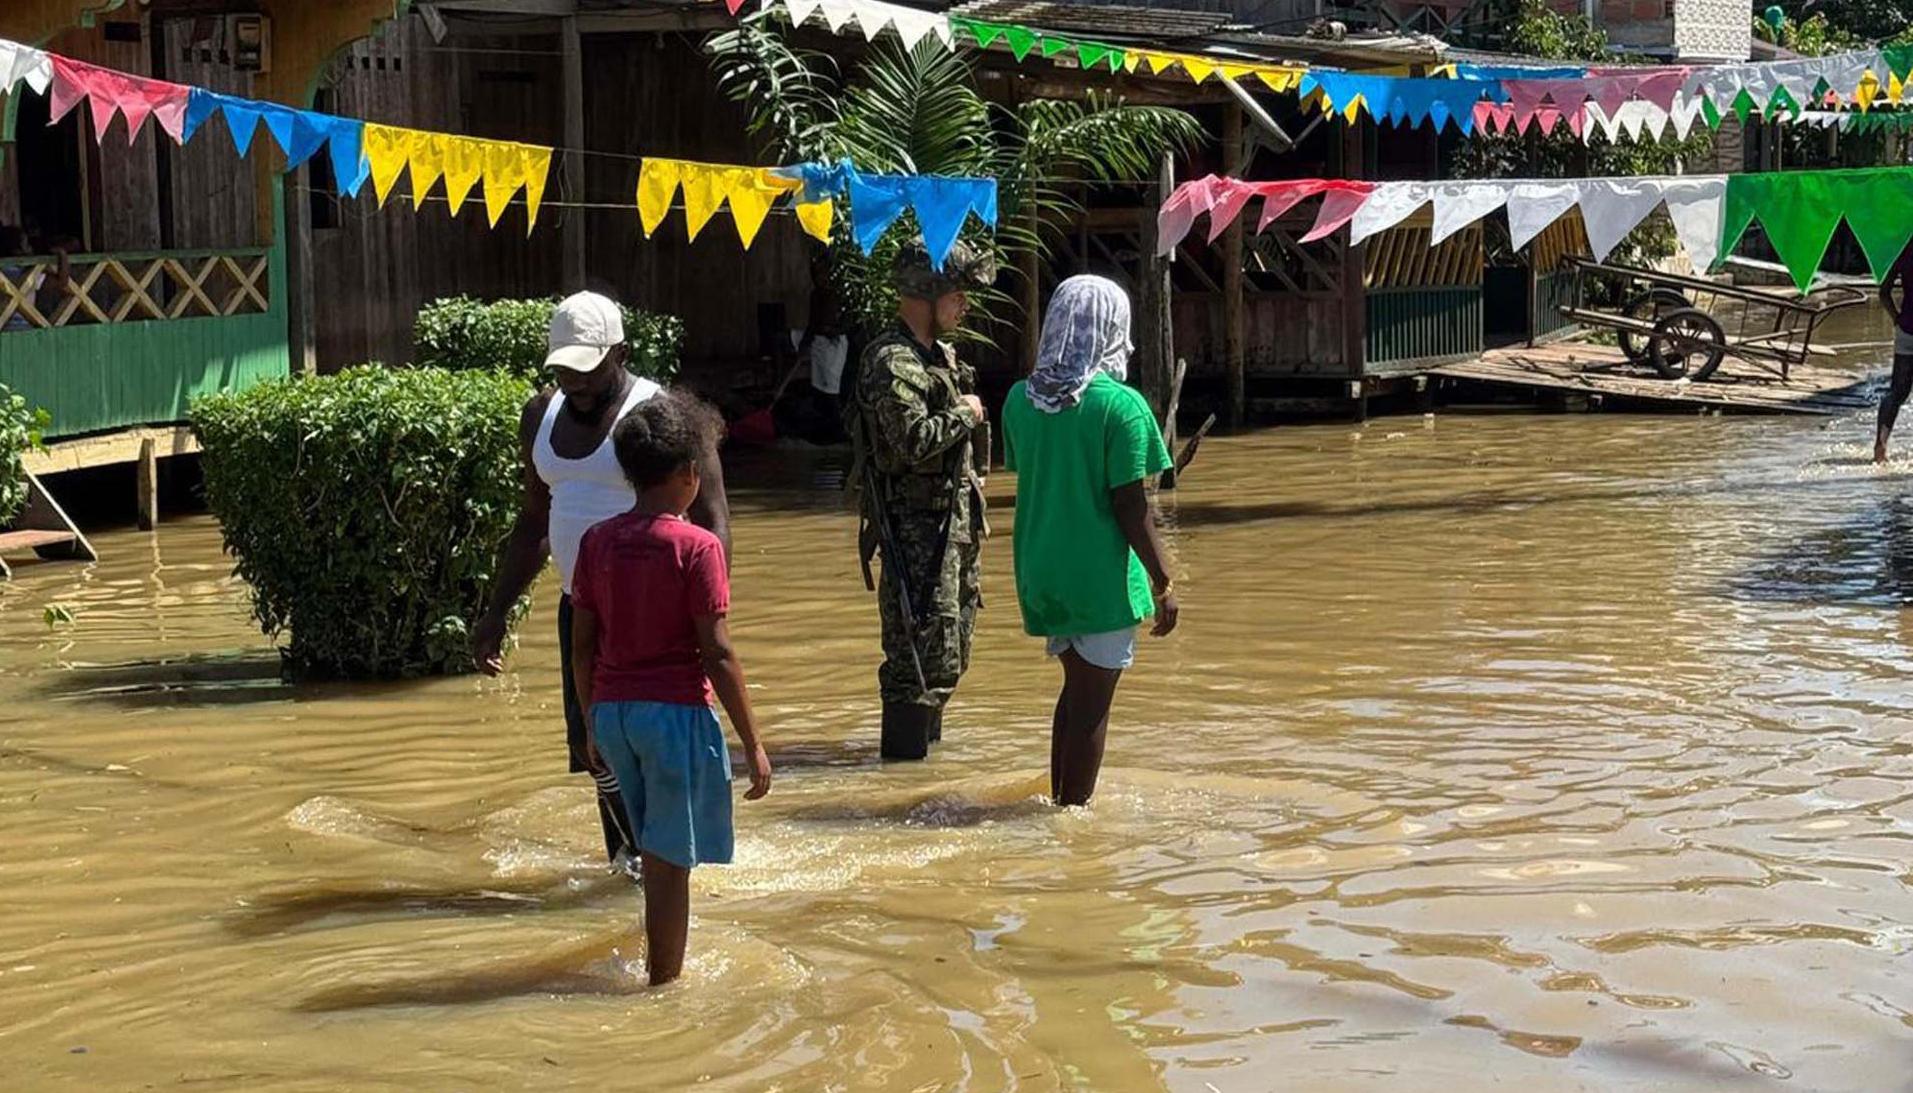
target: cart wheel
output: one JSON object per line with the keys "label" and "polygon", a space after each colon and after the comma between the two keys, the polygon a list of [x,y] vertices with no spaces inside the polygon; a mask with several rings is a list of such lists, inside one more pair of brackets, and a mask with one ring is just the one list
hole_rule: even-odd
{"label": "cart wheel", "polygon": [[1694,308],[1684,308],[1664,314],[1655,324],[1655,332],[1647,344],[1648,358],[1655,369],[1665,378],[1704,381],[1714,373],[1724,359],[1726,348],[1724,332],[1718,322],[1705,312]]}
{"label": "cart wheel", "polygon": [[[1628,302],[1621,313],[1625,317],[1649,323],[1657,322],[1661,317],[1675,310],[1691,308],[1692,304],[1683,294],[1671,288],[1657,287],[1641,293]],[[1630,361],[1638,364],[1648,362],[1648,343],[1651,336],[1638,334],[1624,329],[1618,333],[1619,346]]]}

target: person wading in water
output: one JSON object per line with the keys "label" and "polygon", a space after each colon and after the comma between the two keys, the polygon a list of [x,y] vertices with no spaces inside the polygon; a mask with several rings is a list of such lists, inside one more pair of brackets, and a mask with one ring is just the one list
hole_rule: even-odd
{"label": "person wading in water", "polygon": [[1084,806],[1094,793],[1103,759],[1109,713],[1121,675],[1134,661],[1137,625],[1154,615],[1154,635],[1165,636],[1177,627],[1179,611],[1148,483],[1170,467],[1170,457],[1152,412],[1141,394],[1121,382],[1132,350],[1129,300],[1120,287],[1103,277],[1076,276],[1059,285],[1043,323],[1035,371],[1012,388],[1003,411],[1006,463],[1018,475],[1014,543],[1016,587],[1027,634],[1047,638],[1047,652],[1061,661],[1065,680],[1052,717],[1051,793],[1058,806]]}
{"label": "person wading in water", "polygon": [[[959,241],[938,270],[920,242],[905,246],[893,273],[899,294],[897,322],[868,346],[861,359],[846,420],[856,454],[850,482],[863,492],[859,550],[866,583],[878,592],[884,660],[877,674],[882,703],[881,756],[889,760],[920,760],[941,736],[943,712],[968,664],[980,596],[979,559],[984,530],[983,501],[972,446],[987,454],[986,414],[975,390],[974,371],[958,363],[954,348],[939,338],[957,331],[967,312],[966,290],[992,285],[995,267],[990,257]],[[870,558],[882,552],[882,584],[871,581]]]}
{"label": "person wading in water", "polygon": [[[559,303],[550,321],[547,364],[557,384],[534,395],[525,406],[520,421],[523,487],[519,515],[501,550],[491,605],[473,631],[473,655],[479,670],[494,676],[503,670],[502,652],[509,614],[543,567],[548,554],[556,562],[562,589],[558,612],[563,698],[571,772],[591,772],[598,784],[598,804],[608,860],[629,871],[634,844],[614,773],[591,761],[587,741],[587,722],[576,693],[571,662],[572,580],[580,543],[589,527],[631,510],[637,497],[619,464],[610,437],[617,422],[660,391],[659,385],[627,371],[628,351],[620,308],[613,300],[595,293],[578,293]],[[699,470],[701,489],[687,514],[692,522],[716,535],[729,559],[729,513],[720,464],[713,449],[704,454]]]}
{"label": "person wading in water", "polygon": [[[1913,390],[1913,247],[1909,247],[1900,255],[1891,271],[1881,284],[1879,296],[1881,305],[1894,320],[1893,367],[1890,385],[1879,408],[1874,457],[1876,463],[1885,463],[1888,456],[1888,441],[1900,408]],[[1896,286],[1901,298],[1896,302],[1893,296]]]}

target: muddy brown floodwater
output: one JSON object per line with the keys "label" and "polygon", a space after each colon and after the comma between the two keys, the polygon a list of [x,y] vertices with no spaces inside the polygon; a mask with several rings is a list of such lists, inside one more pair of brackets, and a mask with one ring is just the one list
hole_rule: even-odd
{"label": "muddy brown floodwater", "polygon": [[[688,981],[657,993],[640,986],[636,897],[600,869],[588,785],[564,773],[550,578],[507,675],[384,686],[284,687],[208,517],[100,536],[101,564],[31,567],[0,589],[0,1066],[7,1089],[303,1089],[1142,1090],[1906,1088],[1913,1020],[1907,858],[1913,826],[1912,463],[1867,467],[1868,421],[1455,413],[1269,430],[1212,444],[1168,509],[1183,572],[1185,632],[1146,647],[1119,699],[1104,784],[1092,810],[1063,815],[1040,802],[1055,673],[1017,627],[1006,536],[986,556],[991,605],[946,741],[930,764],[882,768],[874,759],[875,608],[855,577],[853,524],[831,486],[832,455],[738,467],[737,633],[780,769],[772,797],[739,807],[739,863],[699,870]],[[49,632],[48,604],[69,606],[75,623]],[[1007,530],[1012,481],[991,482]]]}

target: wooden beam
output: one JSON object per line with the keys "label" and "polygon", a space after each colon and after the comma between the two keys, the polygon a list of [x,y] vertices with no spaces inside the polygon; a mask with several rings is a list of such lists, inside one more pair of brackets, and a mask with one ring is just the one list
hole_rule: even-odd
{"label": "wooden beam", "polygon": [[[1347,375],[1358,377],[1364,373],[1366,366],[1366,302],[1365,255],[1363,243],[1343,246],[1340,279],[1343,341],[1342,350],[1344,370]],[[1363,179],[1365,171],[1365,138],[1362,121],[1345,123],[1342,137],[1340,178]],[[1347,238],[1338,232],[1337,239]]]}
{"label": "wooden beam", "polygon": [[159,519],[157,445],[152,437],[144,437],[140,443],[137,465],[137,527],[143,531],[151,531],[156,527]]}
{"label": "wooden beam", "polygon": [[[578,195],[574,200],[582,200],[585,172],[584,157],[581,151],[586,142],[585,130],[582,49],[578,19],[575,14],[562,19],[561,26],[564,143],[567,148],[563,163],[564,183]],[[562,238],[564,260],[563,283],[568,292],[583,291],[586,286],[586,225],[582,210],[564,210]]]}
{"label": "wooden beam", "polygon": [[[1246,332],[1243,308],[1244,262],[1244,233],[1242,218],[1239,214],[1223,232],[1223,294],[1224,350],[1228,379],[1228,423],[1233,428],[1240,427],[1246,419]],[[1222,143],[1224,162],[1233,162],[1240,154],[1243,136],[1243,114],[1240,105],[1232,103],[1225,108]]]}
{"label": "wooden beam", "polygon": [[196,453],[202,449],[189,426],[180,425],[133,429],[103,435],[48,443],[44,449],[22,453],[22,464],[27,471],[40,476],[44,476],[104,466],[122,465],[139,461],[145,444],[151,442],[156,459]]}

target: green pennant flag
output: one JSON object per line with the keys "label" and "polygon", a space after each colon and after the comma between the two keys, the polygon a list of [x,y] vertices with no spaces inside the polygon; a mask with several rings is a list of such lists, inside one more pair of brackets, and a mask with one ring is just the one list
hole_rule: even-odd
{"label": "green pennant flag", "polygon": [[1729,176],[1723,221],[1722,254],[1737,243],[1750,218],[1758,217],[1775,251],[1803,293],[1807,290],[1843,213],[1844,186],[1833,177],[1847,172],[1819,171],[1795,171]]}
{"label": "green pennant flag", "polygon": [[1004,28],[1003,34],[1015,59],[1020,62],[1025,59],[1037,43],[1037,35],[1025,27],[1012,25]]}
{"label": "green pennant flag", "polygon": [[1848,226],[1860,244],[1876,281],[1883,280],[1913,237],[1913,171],[1905,168],[1880,168],[1855,171],[1829,172],[1841,194],[1839,200]]}
{"label": "green pennant flag", "polygon": [[1750,93],[1743,88],[1735,98],[1731,105],[1734,112],[1740,122],[1745,125],[1750,114],[1754,108],[1754,102]]}
{"label": "green pennant flag", "polygon": [[1702,115],[1710,129],[1718,130],[1723,120],[1722,114],[1711,98],[1702,96]]}
{"label": "green pennant flag", "polygon": [[1124,52],[1116,47],[1094,42],[1078,43],[1077,51],[1080,67],[1087,71],[1107,62],[1111,72],[1121,71]]}
{"label": "green pennant flag", "polygon": [[1909,74],[1913,74],[1913,44],[1890,45],[1883,49],[1888,65],[1894,74],[1904,80]]}
{"label": "green pennant flag", "polygon": [[949,19],[953,29],[964,31],[971,35],[980,48],[988,48],[1003,37],[1010,28],[1004,25],[966,18],[953,16]]}
{"label": "green pennant flag", "polygon": [[1043,36],[1040,47],[1042,56],[1046,59],[1052,58],[1059,54],[1077,48],[1077,44],[1074,40],[1052,36]]}
{"label": "green pennant flag", "polygon": [[1791,95],[1785,87],[1779,87],[1775,91],[1763,112],[1763,117],[1771,119],[1781,110],[1786,110],[1792,117],[1797,117],[1801,111],[1801,106]]}

